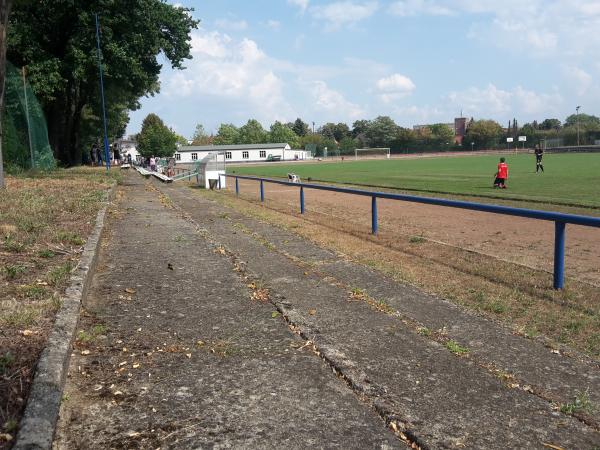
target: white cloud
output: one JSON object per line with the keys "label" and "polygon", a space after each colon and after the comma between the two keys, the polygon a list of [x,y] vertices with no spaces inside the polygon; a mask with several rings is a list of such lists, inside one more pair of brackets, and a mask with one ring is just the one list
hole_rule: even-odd
{"label": "white cloud", "polygon": [[281,27],[281,22],[274,20],[271,19],[266,22],[266,26],[274,30],[279,30]]}
{"label": "white cloud", "polygon": [[482,117],[496,117],[500,116],[511,117],[518,113],[523,113],[531,117],[541,114],[545,115],[560,112],[560,107],[563,102],[562,96],[556,91],[549,93],[540,93],[518,86],[511,90],[502,90],[491,83],[485,88],[472,87],[459,92],[451,92],[447,98],[453,107],[463,109],[467,116]]}
{"label": "white cloud", "polygon": [[510,104],[512,93],[497,88],[494,84],[490,83],[486,88],[482,89],[476,87],[472,87],[460,92],[452,92],[447,96],[451,103],[460,107],[469,115],[476,116],[502,115],[507,113],[512,109]]}
{"label": "white cloud", "polygon": [[315,104],[317,110],[323,110],[328,113],[334,113],[335,120],[343,119],[352,121],[361,117],[365,114],[364,110],[357,105],[349,101],[340,93],[332,89],[323,81],[319,80],[309,83],[309,92]]}
{"label": "white cloud", "polygon": [[507,49],[511,51],[524,53],[533,57],[557,58],[558,54],[571,58],[576,57],[580,58],[591,53],[597,55],[600,44],[600,35],[597,31],[600,27],[600,0],[505,0],[501,2],[494,0],[403,0],[392,2],[387,11],[398,16],[435,15],[475,15],[470,19],[472,23],[467,35],[488,44]]}
{"label": "white cloud", "polygon": [[524,89],[519,85],[514,92],[514,97],[519,109],[527,114],[534,116],[541,114],[547,115],[560,112],[559,108],[563,102],[563,98],[557,91],[549,94],[545,93],[537,93],[533,91]]}
{"label": "white cloud", "polygon": [[572,84],[574,88],[576,93],[580,96],[585,94],[590,88],[592,86],[593,80],[592,76],[584,70],[578,67],[572,66],[566,66],[562,69],[566,76]]}
{"label": "white cloud", "polygon": [[421,14],[434,15],[453,15],[456,13],[450,8],[434,1],[418,0],[407,0],[405,1],[396,1],[389,6],[388,11],[392,14],[403,17],[409,16],[413,16]]}
{"label": "white cloud", "polygon": [[301,13],[305,12],[309,5],[309,0],[287,0],[287,3],[296,6],[300,9]]}
{"label": "white cloud", "polygon": [[238,21],[224,18],[215,20],[215,26],[218,28],[231,31],[243,31],[247,29],[249,24],[244,20],[240,20]]}
{"label": "white cloud", "polygon": [[187,70],[174,72],[168,79],[162,81],[165,96],[183,100],[191,98],[220,98],[227,102],[233,102],[240,111],[247,111],[246,115],[268,122],[293,116],[295,112],[284,96],[284,82],[275,72],[272,62],[252,39],[234,40],[227,35],[216,31],[210,32],[200,29],[192,33],[192,53],[194,57],[187,65]]}
{"label": "white cloud", "polygon": [[361,21],[366,19],[374,14],[380,6],[376,1],[361,2],[347,1],[341,1],[332,3],[322,6],[315,6],[310,9],[311,14],[315,19],[325,21],[327,31],[335,31],[347,26],[352,26]]}
{"label": "white cloud", "polygon": [[376,83],[376,87],[380,94],[380,98],[386,103],[388,103],[408,95],[412,93],[416,87],[411,79],[401,74],[396,73],[380,79]]}

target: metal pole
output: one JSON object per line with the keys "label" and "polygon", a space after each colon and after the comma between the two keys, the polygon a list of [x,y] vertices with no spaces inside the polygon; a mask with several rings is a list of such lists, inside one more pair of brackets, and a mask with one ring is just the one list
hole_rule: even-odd
{"label": "metal pole", "polygon": [[264,202],[264,184],[262,179],[260,182],[260,198],[261,202]]}
{"label": "metal pole", "polygon": [[100,79],[100,85],[102,108],[103,119],[104,133],[104,145],[106,164],[107,172],[110,168],[110,160],[107,129],[107,124],[105,102],[103,79],[103,75],[101,57],[100,41],[99,22],[98,15],[96,12],[95,17],[96,29],[97,51],[97,56],[99,69]]}
{"label": "metal pole", "polygon": [[240,196],[239,195],[239,181],[238,177],[235,177],[235,185],[236,195]]}
{"label": "metal pole", "polygon": [[376,196],[372,196],[372,234],[377,235],[378,231],[377,212],[377,198]]}
{"label": "metal pole", "polygon": [[28,101],[26,85],[26,70],[24,66],[23,66],[22,70],[23,86],[25,105],[26,118],[28,131],[29,147],[30,151],[31,163],[31,168],[33,169],[35,168],[35,164],[33,150],[31,134],[30,118],[29,115]]}
{"label": "metal pole", "polygon": [[300,188],[300,210],[301,214],[304,214],[305,212],[305,206],[304,189],[302,185]]}
{"label": "metal pole", "polygon": [[578,112],[580,108],[580,106],[577,106],[576,109],[576,115],[577,133],[577,146],[581,145],[580,144],[580,133],[578,116]]}
{"label": "metal pole", "polygon": [[554,261],[554,289],[562,289],[564,286],[564,259],[565,253],[564,249],[565,243],[565,233],[566,223],[557,221],[555,224],[555,238]]}

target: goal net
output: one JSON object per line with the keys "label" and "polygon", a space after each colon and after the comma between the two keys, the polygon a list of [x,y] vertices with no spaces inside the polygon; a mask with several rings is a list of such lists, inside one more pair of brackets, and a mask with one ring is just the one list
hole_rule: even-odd
{"label": "goal net", "polygon": [[362,159],[381,159],[385,158],[390,159],[390,148],[364,148],[360,149],[355,149],[355,160]]}

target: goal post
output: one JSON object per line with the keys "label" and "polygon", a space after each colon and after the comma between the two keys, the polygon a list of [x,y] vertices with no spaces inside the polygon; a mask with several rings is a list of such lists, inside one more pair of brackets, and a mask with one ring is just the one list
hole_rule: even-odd
{"label": "goal post", "polygon": [[360,158],[383,158],[390,159],[390,148],[362,148],[360,149],[355,149],[355,159],[357,160]]}

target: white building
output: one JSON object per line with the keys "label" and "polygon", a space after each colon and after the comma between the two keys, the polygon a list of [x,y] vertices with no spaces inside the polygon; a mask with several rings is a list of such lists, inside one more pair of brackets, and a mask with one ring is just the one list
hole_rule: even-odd
{"label": "white building", "polygon": [[218,145],[190,146],[180,146],[175,153],[175,159],[177,163],[192,163],[203,158],[207,154],[211,152],[223,152],[225,156],[225,163],[253,162],[268,161],[276,161],[280,160],[284,161],[303,160],[308,158],[306,151],[293,149],[286,143],[267,143],[263,144]]}
{"label": "white building", "polygon": [[132,161],[137,161],[140,156],[139,152],[138,152],[136,147],[137,143],[134,138],[130,136],[130,137],[122,139],[117,140],[116,144],[119,148],[121,153],[121,157],[123,161],[127,161],[128,155],[131,155]]}

